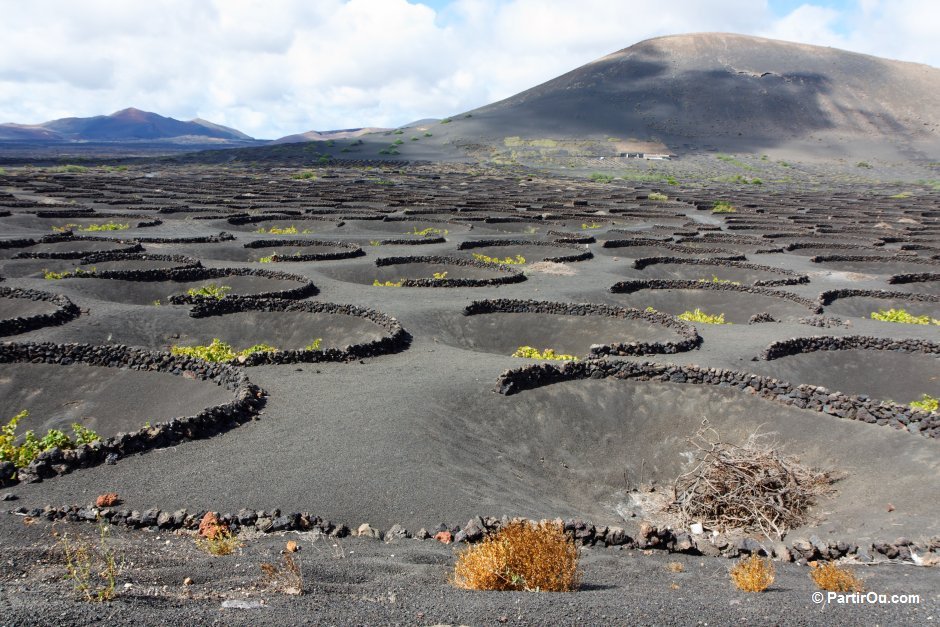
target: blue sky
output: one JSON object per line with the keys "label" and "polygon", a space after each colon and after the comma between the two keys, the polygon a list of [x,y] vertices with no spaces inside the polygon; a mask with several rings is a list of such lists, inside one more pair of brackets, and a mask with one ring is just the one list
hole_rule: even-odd
{"label": "blue sky", "polygon": [[396,126],[425,117],[443,117],[507,97],[604,55],[654,36],[713,31],[740,33],[844,49],[940,67],[940,3],[936,0],[578,0],[266,0],[151,0],[145,3],[122,0],[0,0],[0,122],[36,123],[60,117],[97,115],[132,106],[183,119],[201,117],[266,139],[303,131],[369,126]]}

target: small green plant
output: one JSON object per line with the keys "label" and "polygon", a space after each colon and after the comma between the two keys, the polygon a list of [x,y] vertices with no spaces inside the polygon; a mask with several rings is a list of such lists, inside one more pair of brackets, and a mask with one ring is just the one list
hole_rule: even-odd
{"label": "small green plant", "polygon": [[712,208],[712,214],[731,213],[735,213],[737,210],[730,202],[726,201],[715,201]]}
{"label": "small green plant", "polygon": [[698,279],[697,282],[702,283],[727,284],[739,286],[741,283],[736,281],[721,279],[716,275],[713,275],[711,279]]}
{"label": "small green plant", "polygon": [[716,315],[708,315],[699,308],[697,308],[693,311],[686,311],[676,317],[681,320],[708,324],[731,324],[725,321],[724,313]]}
{"label": "small green plant", "polygon": [[153,301],[152,305],[157,307],[162,306],[162,303],[160,299],[157,299]]}
{"label": "small green plant", "polygon": [[437,272],[433,273],[433,278],[437,280],[442,280],[446,279],[448,273],[449,272],[446,271],[442,272]]}
{"label": "small green plant", "polygon": [[472,256],[478,261],[486,263],[509,265],[522,265],[526,263],[526,259],[522,255],[518,254],[514,257],[507,256],[507,257],[501,259],[497,257],[493,257],[478,253],[472,253]]}
{"label": "small green plant", "polygon": [[399,135],[403,134],[405,132],[401,129],[396,129],[394,132],[394,134]]}
{"label": "small green plant", "polygon": [[433,135],[433,134],[429,132],[425,132],[424,135],[424,137],[432,137]]}
{"label": "small green plant", "polygon": [[109,547],[110,524],[100,520],[98,543],[85,540],[70,541],[67,533],[63,533],[58,540],[64,554],[67,572],[67,578],[72,580],[76,592],[82,595],[87,602],[104,602],[112,600],[115,596],[116,582],[123,566],[113,548]]}
{"label": "small green plant", "polygon": [[28,410],[23,410],[7,422],[4,426],[0,427],[0,462],[11,462],[16,468],[23,468],[29,465],[40,453],[53,448],[70,449],[101,439],[93,430],[84,427],[77,423],[72,423],[73,439],[60,430],[51,428],[45,435],[40,438],[31,430],[24,432],[21,441],[17,443],[18,437],[16,433],[18,423],[29,415]]}
{"label": "small green plant", "polygon": [[130,224],[126,223],[107,222],[102,224],[91,224],[87,226],[78,228],[79,231],[86,232],[92,232],[115,231],[126,230],[130,228]]}
{"label": "small green plant", "polygon": [[276,352],[278,348],[265,344],[257,344],[237,352],[231,345],[215,337],[209,345],[183,346],[172,346],[170,352],[174,355],[191,357],[214,363],[231,361],[245,358],[252,354],[264,352]]}
{"label": "small green plant", "polygon": [[84,166],[77,165],[71,164],[66,164],[68,165],[59,166],[51,169],[53,172],[62,173],[84,173],[88,172],[88,168]]}
{"label": "small green plant", "polygon": [[672,175],[668,175],[665,180],[665,182],[669,185],[673,186],[677,186],[679,183],[677,179],[673,176]]}
{"label": "small green plant", "polygon": [[541,360],[564,361],[580,361],[577,357],[573,355],[556,353],[554,349],[547,348],[542,351],[530,346],[520,346],[512,355],[512,357],[525,358]]}
{"label": "small green plant", "polygon": [[590,180],[600,183],[609,183],[613,181],[614,177],[610,175],[598,172],[594,172],[589,176]]}
{"label": "small green plant", "polygon": [[321,350],[322,338],[316,338],[314,341],[304,347],[304,350],[311,351],[317,351]]}
{"label": "small green plant", "polygon": [[221,556],[230,555],[245,544],[231,531],[226,527],[220,529],[215,533],[207,537],[196,537],[196,543],[197,547],[209,554],[215,556]]}
{"label": "small green plant", "polygon": [[399,146],[403,144],[405,142],[401,139],[397,139],[391,144],[394,146]]}
{"label": "small green plant", "polygon": [[603,225],[592,221],[591,223],[581,223],[581,230],[594,230],[599,229],[603,227]]}
{"label": "small green plant", "polygon": [[668,201],[668,196],[664,194],[657,192],[652,192],[648,194],[648,199],[650,200],[662,202]]}
{"label": "small green plant", "polygon": [[452,119],[450,118],[445,118],[440,121],[440,124],[448,124],[452,122]]}
{"label": "small green plant", "polygon": [[222,300],[232,288],[224,285],[209,284],[196,288],[191,288],[187,290],[187,295],[191,297],[204,298]]}
{"label": "small green plant", "polygon": [[909,198],[913,195],[909,192],[905,191],[890,196],[890,198],[895,199],[904,199]]}
{"label": "small green plant", "polygon": [[268,229],[261,227],[255,231],[256,233],[274,235],[287,235],[308,234],[313,232],[309,229],[298,230],[296,226],[291,225],[287,227],[279,227],[273,226]]}
{"label": "small green plant", "polygon": [[931,396],[927,394],[923,394],[921,399],[916,401],[912,401],[909,405],[910,408],[917,410],[934,413],[940,411],[940,399]]}
{"label": "small green plant", "polygon": [[370,240],[369,244],[372,246],[379,246],[381,245],[381,241],[379,240]]}
{"label": "small green plant", "polygon": [[860,168],[871,169],[872,167],[870,163],[863,161],[861,161],[856,164],[856,167]]}
{"label": "small green plant", "polygon": [[449,231],[446,229],[441,229],[432,227],[428,227],[424,229],[420,230],[415,226],[411,234],[417,236],[426,237],[443,236],[447,235]]}
{"label": "small green plant", "polygon": [[399,282],[387,281],[381,282],[376,278],[371,285],[381,287],[402,287],[403,279],[398,281]]}
{"label": "small green plant", "polygon": [[871,319],[880,321],[906,324],[929,325],[940,325],[940,319],[933,319],[926,315],[920,316],[916,316],[903,309],[896,309],[892,308],[888,310],[881,310],[871,313]]}
{"label": "small green plant", "polygon": [[47,269],[43,269],[43,278],[46,280],[56,280],[66,278],[72,276],[72,273],[68,271],[57,272],[55,271],[51,271]]}
{"label": "small green plant", "polygon": [[7,175],[7,171],[3,168],[0,168],[0,176],[4,176]]}
{"label": "small green plant", "polygon": [[303,180],[314,180],[318,178],[315,172],[310,170],[306,170],[295,174],[291,176],[292,179]]}

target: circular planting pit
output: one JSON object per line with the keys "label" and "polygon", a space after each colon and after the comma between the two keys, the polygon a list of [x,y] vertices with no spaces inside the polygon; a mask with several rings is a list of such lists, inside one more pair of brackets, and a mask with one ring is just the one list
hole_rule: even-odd
{"label": "circular planting pit", "polygon": [[487,417],[487,434],[503,458],[516,460],[517,466],[564,491],[565,499],[584,510],[599,503],[623,517],[655,515],[657,500],[645,506],[634,490],[648,485],[666,486],[665,498],[676,477],[693,469],[696,450],[687,440],[701,428],[703,419],[719,433],[722,442],[741,444],[755,433],[773,434],[773,448],[783,454],[797,456],[803,465],[846,472],[835,495],[821,498],[812,515],[825,511],[827,518],[843,522],[867,520],[873,502],[904,502],[905,511],[925,512],[932,485],[923,478],[932,476],[936,443],[923,438],[821,414],[814,407],[799,408],[732,383],[733,373],[657,364],[614,361],[557,365],[544,364],[506,372],[497,384],[510,394],[498,407],[482,399],[460,411]]}
{"label": "circular planting pit", "polygon": [[35,245],[14,254],[13,259],[31,258],[54,259],[78,259],[93,253],[108,252],[135,253],[143,251],[143,247],[137,242],[77,236],[73,237],[63,236],[49,236],[41,238]]}
{"label": "circular planting pit", "polygon": [[403,219],[385,217],[384,219],[374,220],[360,220],[355,219],[347,220],[343,227],[343,232],[352,235],[367,233],[385,234],[395,239],[409,239],[440,238],[455,233],[464,233],[472,230],[469,225],[461,223],[442,220],[411,218]]}
{"label": "circular planting pit", "polygon": [[[458,246],[458,250],[467,252],[471,255],[481,255],[491,259],[502,260],[507,259],[516,260],[519,255],[528,263],[544,261],[563,263],[588,260],[594,257],[586,245],[572,244],[567,244],[559,242],[545,242],[523,239],[507,239],[505,240],[478,240],[461,242]],[[473,259],[484,260],[477,257]]]}
{"label": "circular planting pit", "polygon": [[[220,301],[198,303],[188,311],[177,308],[151,308],[128,324],[119,316],[91,320],[82,330],[82,339],[94,343],[128,345],[169,352],[180,347],[207,347],[217,340],[227,345],[234,356],[229,361],[234,364],[250,366],[261,364],[337,361],[350,361],[404,350],[410,344],[410,337],[396,320],[378,311],[354,306],[320,302],[277,299],[229,299]],[[271,351],[243,352],[260,344],[275,349]]]}
{"label": "circular planting pit", "polygon": [[[81,344],[2,343],[0,347],[0,415],[8,419],[25,410],[30,414],[20,420],[18,431],[32,430],[40,437],[50,429],[58,429],[71,435],[73,422],[92,429],[101,437],[101,441],[68,450],[53,449],[42,454],[27,467],[18,472],[20,480],[33,481],[112,460],[131,454],[192,439],[208,437],[250,419],[260,404],[261,393],[239,370],[223,365],[207,366],[204,362],[120,346],[97,346]],[[0,484],[10,478],[0,477]]]}
{"label": "circular planting pit", "polygon": [[720,247],[694,247],[651,239],[636,238],[638,239],[613,239],[604,241],[600,249],[601,253],[610,256],[633,259],[667,256],[684,258],[689,257],[701,259],[706,258],[719,258],[725,260],[731,260],[744,261],[746,256],[733,250]]}
{"label": "circular planting pit", "polygon": [[648,307],[674,316],[698,309],[709,315],[723,315],[726,322],[734,324],[748,324],[756,316],[767,314],[776,321],[793,321],[818,311],[818,305],[813,301],[788,292],[759,287],[739,286],[710,282],[654,280],[650,281],[628,281],[617,283],[609,289],[629,306],[644,309]]}
{"label": "circular planting pit", "polygon": [[541,221],[527,220],[507,218],[491,217],[472,221],[474,232],[478,231],[482,234],[501,234],[524,235],[535,235],[544,233],[551,228],[556,228],[560,225],[545,223]]}
{"label": "circular planting pit", "polygon": [[340,221],[307,216],[259,215],[257,216],[239,216],[228,218],[224,223],[223,228],[244,233],[254,233],[268,237],[305,236],[334,232],[344,224]]}
{"label": "circular planting pit", "polygon": [[905,311],[914,316],[927,316],[940,320],[940,296],[928,294],[910,293],[895,291],[842,289],[823,292],[818,299],[827,314],[871,319],[871,314],[893,309]]}
{"label": "circular planting pit", "polygon": [[[66,278],[68,287],[83,295],[113,302],[138,305],[150,305],[187,304],[221,296],[227,298],[282,298],[301,299],[314,295],[319,291],[307,278],[297,275],[258,269],[228,268],[196,268],[168,271],[154,271],[145,278],[136,280],[100,278],[93,275]],[[188,294],[189,290],[196,290],[196,294]]]}
{"label": "circular planting pit", "polygon": [[251,261],[274,263],[283,262],[298,262],[335,260],[359,257],[365,255],[361,247],[355,244],[346,242],[322,240],[297,240],[285,239],[250,241],[243,246],[251,257]]}
{"label": "circular planting pit", "polygon": [[581,304],[523,300],[498,299],[474,302],[465,308],[462,315],[442,315],[437,322],[437,334],[446,343],[476,351],[511,356],[521,347],[526,346],[539,350],[552,349],[556,354],[571,355],[581,358],[606,354],[636,355],[683,352],[697,347],[701,341],[693,326],[665,315],[600,304]]}
{"label": "circular planting pit", "polygon": [[910,255],[894,257],[857,255],[853,254],[849,255],[842,255],[814,256],[809,260],[823,268],[846,272],[850,272],[879,275],[924,272],[931,270],[940,270],[940,262],[921,259]]}
{"label": "circular planting pit", "polygon": [[86,234],[112,234],[118,236],[131,229],[148,228],[159,225],[161,221],[154,216],[121,214],[94,214],[90,216],[86,213],[53,212],[55,215],[31,214],[19,214],[4,219],[3,222],[17,227],[33,229],[46,233],[62,233],[70,231],[77,235]]}
{"label": "circular planting pit", "polygon": [[436,256],[379,257],[373,264],[362,264],[325,269],[324,273],[338,280],[374,286],[377,281],[384,287],[475,287],[520,282],[526,280],[526,276],[511,266],[483,263],[470,259],[458,257]]}
{"label": "circular planting pit", "polygon": [[643,276],[655,279],[699,280],[726,281],[743,285],[766,286],[803,284],[809,282],[809,277],[788,270],[738,261],[729,261],[717,259],[682,259],[670,257],[637,258],[633,263],[634,268],[642,272]]}
{"label": "circular planting pit", "polygon": [[199,260],[193,257],[178,255],[163,255],[143,253],[94,253],[81,259],[80,267],[83,271],[92,272],[99,278],[106,278],[140,280],[152,276],[156,277],[167,271],[200,268],[201,264]]}
{"label": "circular planting pit", "polygon": [[762,355],[763,360],[752,364],[756,372],[797,384],[813,384],[846,394],[863,395],[882,401],[892,401],[905,406],[927,394],[933,397],[940,397],[940,344],[914,340],[897,340],[851,336],[800,338],[778,342],[768,347]]}
{"label": "circular planting pit", "polygon": [[937,296],[940,296],[940,272],[936,273],[917,273],[893,275],[887,281],[894,289],[905,292],[919,293]]}
{"label": "circular planting pit", "polygon": [[48,326],[62,324],[79,316],[81,310],[66,297],[41,291],[6,287],[0,287],[0,336],[9,336]]}

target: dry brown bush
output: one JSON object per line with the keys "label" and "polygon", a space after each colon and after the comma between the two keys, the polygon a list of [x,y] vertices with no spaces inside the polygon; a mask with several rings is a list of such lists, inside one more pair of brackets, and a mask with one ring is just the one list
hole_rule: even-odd
{"label": "dry brown bush", "polygon": [[833,592],[863,592],[863,584],[850,570],[838,566],[830,561],[820,566],[816,566],[810,571],[810,575],[814,582],[820,589]]}
{"label": "dry brown bush", "polygon": [[736,587],[746,592],[763,592],[773,583],[775,576],[775,568],[770,559],[760,557],[755,554],[741,560],[730,570],[730,576]]}
{"label": "dry brown bush", "polygon": [[474,590],[487,590],[568,591],[577,590],[581,574],[578,568],[579,548],[558,525],[545,523],[513,522],[476,545],[467,548],[459,554],[454,574],[453,582],[457,587]]}
{"label": "dry brown bush", "polygon": [[721,441],[719,434],[704,421],[702,428],[688,440],[698,451],[698,462],[692,470],[678,477],[674,485],[674,499],[669,509],[680,516],[684,524],[701,523],[705,528],[722,531],[733,530],[758,531],[781,538],[785,532],[806,522],[808,510],[819,497],[830,492],[833,479],[830,473],[818,471],[802,465],[797,458],[781,454],[765,435],[753,434],[740,446]]}

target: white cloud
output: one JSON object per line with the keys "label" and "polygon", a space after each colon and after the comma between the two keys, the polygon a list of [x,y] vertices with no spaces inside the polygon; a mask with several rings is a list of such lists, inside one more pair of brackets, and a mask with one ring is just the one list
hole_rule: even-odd
{"label": "white cloud", "polygon": [[420,118],[453,114],[512,95],[594,59],[650,37],[684,32],[719,31],[758,34],[940,65],[940,5],[931,0],[860,0],[854,8],[843,12],[827,7],[823,0],[808,3],[781,17],[775,16],[765,0],[694,0],[610,2],[606,0],[455,0],[438,14],[427,6],[402,0],[156,0],[146,3],[115,0],[35,0],[0,0],[0,121],[37,122],[69,115],[93,115],[133,106],[184,119],[199,116],[265,138],[309,130],[379,125],[392,126]]}

